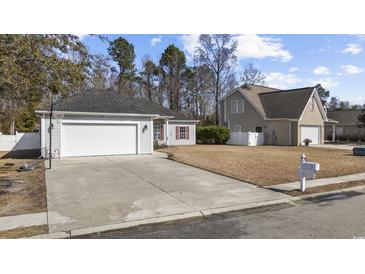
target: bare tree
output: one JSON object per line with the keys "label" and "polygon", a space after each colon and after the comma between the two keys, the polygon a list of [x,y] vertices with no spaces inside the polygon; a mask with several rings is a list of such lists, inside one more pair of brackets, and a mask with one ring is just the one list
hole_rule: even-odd
{"label": "bare tree", "polygon": [[241,80],[242,84],[262,85],[264,85],[266,76],[258,69],[254,67],[255,66],[251,63],[248,63],[246,66],[245,70],[241,73]]}
{"label": "bare tree", "polygon": [[106,56],[100,55],[91,55],[90,58],[91,67],[90,74],[87,81],[88,81],[87,86],[88,88],[103,90],[111,88],[110,78],[111,76],[111,66],[109,61],[111,61]]}
{"label": "bare tree", "polygon": [[158,80],[157,76],[158,72],[158,68],[151,58],[148,55],[143,57],[142,62],[142,69],[139,74],[139,77],[138,82],[142,85],[144,93],[144,96],[149,99],[147,100],[153,101],[157,100],[153,97],[156,97],[156,84],[155,84]]}
{"label": "bare tree", "polygon": [[185,78],[186,84],[186,89],[184,99],[186,106],[186,110],[192,113],[195,118],[204,118],[207,109],[206,104],[209,103],[209,98],[212,94],[212,75],[211,71],[209,67],[205,65],[199,65],[187,69]]}
{"label": "bare tree", "polygon": [[218,106],[218,102],[224,90],[224,86],[231,74],[236,62],[236,56],[235,54],[237,46],[237,41],[233,40],[231,36],[227,34],[216,34],[212,35],[206,34],[202,34],[199,38],[200,45],[197,47],[196,54],[196,58],[203,64],[209,67],[213,74],[213,78],[214,86],[213,86],[215,105],[215,123],[218,124],[219,120],[218,116],[219,112]]}

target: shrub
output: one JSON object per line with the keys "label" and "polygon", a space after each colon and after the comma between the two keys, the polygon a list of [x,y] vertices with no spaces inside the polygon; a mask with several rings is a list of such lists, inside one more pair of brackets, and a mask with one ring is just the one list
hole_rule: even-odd
{"label": "shrub", "polygon": [[304,139],[304,141],[303,141],[305,145],[306,146],[307,146],[313,141],[310,139]]}
{"label": "shrub", "polygon": [[221,126],[198,126],[196,131],[197,133],[197,139],[199,143],[208,144],[222,144],[226,143],[230,136],[229,129],[226,128]]}

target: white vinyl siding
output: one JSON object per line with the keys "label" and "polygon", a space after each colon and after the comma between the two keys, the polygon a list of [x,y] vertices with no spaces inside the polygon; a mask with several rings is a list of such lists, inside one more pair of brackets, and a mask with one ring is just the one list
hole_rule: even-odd
{"label": "white vinyl siding", "polygon": [[244,111],[244,100],[240,99],[238,100],[232,100],[231,103],[231,113],[234,114],[239,113],[243,113]]}
{"label": "white vinyl siding", "polygon": [[[173,120],[170,120],[168,126],[168,137],[167,141],[168,145],[172,146],[179,145],[194,145],[196,142],[196,127],[195,123],[174,122]],[[176,129],[177,125],[180,128],[184,128],[186,133],[186,128],[189,127],[189,139],[184,139],[178,138],[181,136],[176,137]],[[180,130],[179,128],[179,136],[180,135]]]}

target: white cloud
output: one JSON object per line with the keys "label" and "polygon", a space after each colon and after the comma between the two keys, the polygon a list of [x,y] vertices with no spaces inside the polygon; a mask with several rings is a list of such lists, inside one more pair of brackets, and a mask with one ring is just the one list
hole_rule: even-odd
{"label": "white cloud", "polygon": [[199,38],[200,34],[190,34],[188,35],[182,35],[180,38],[183,44],[184,50],[186,50],[190,56],[194,56],[195,51],[196,49],[199,45]]}
{"label": "white cloud", "polygon": [[328,77],[323,77],[325,78],[315,79],[310,79],[306,81],[306,85],[311,86],[313,86],[317,84],[321,84],[322,86],[323,87],[328,89],[333,88],[338,86],[338,81],[335,79]]}
{"label": "white cloud", "polygon": [[341,53],[348,53],[352,55],[354,55],[359,54],[362,50],[362,48],[360,44],[359,44],[349,43],[351,44],[347,44],[345,49],[341,51],[343,52]]}
{"label": "white cloud", "polygon": [[[240,35],[232,37],[237,40],[238,44],[236,54],[238,59],[253,58],[261,59],[266,58],[273,58],[282,62],[286,62],[292,59],[293,57],[288,50],[283,49],[284,45],[280,39],[273,38],[269,37],[265,37],[252,34],[246,35]],[[199,46],[199,34],[190,34],[188,35],[182,35],[180,38],[183,44],[184,50],[189,54],[187,55],[193,56],[197,47]]]}
{"label": "white cloud", "polygon": [[317,66],[319,67],[316,67],[313,71],[314,74],[319,75],[326,75],[330,74],[329,69],[327,67],[321,66]]}
{"label": "white cloud", "polygon": [[343,69],[344,73],[349,74],[358,74],[364,71],[364,68],[359,67],[352,65],[342,65],[341,68]]}
{"label": "white cloud", "polygon": [[289,51],[283,49],[284,45],[281,41],[282,40],[269,37],[260,36],[253,34],[243,34],[245,35],[240,35],[236,37],[238,42],[237,51],[237,56],[239,59],[250,58],[254,58],[261,59],[269,57],[285,62],[290,61],[293,57]]}
{"label": "white cloud", "polygon": [[78,36],[78,37],[81,41],[89,34],[76,34],[74,35]]}
{"label": "white cloud", "polygon": [[160,36],[156,37],[155,37],[151,39],[150,44],[153,48],[155,46],[159,43],[161,43],[162,39],[162,37]]}
{"label": "white cloud", "polygon": [[296,72],[300,69],[296,67],[291,67],[291,69],[290,67],[288,71],[292,73]]}
{"label": "white cloud", "polygon": [[279,72],[273,72],[266,75],[265,82],[267,82],[268,86],[281,89],[285,89],[289,88],[293,85],[298,83],[302,81],[302,79],[298,78],[296,75],[292,74],[286,74]]}

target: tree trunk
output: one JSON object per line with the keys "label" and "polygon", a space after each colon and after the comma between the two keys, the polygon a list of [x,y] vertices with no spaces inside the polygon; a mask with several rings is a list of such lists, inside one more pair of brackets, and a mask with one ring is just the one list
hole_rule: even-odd
{"label": "tree trunk", "polygon": [[15,119],[12,119],[10,125],[10,135],[15,135]]}
{"label": "tree trunk", "polygon": [[218,125],[219,123],[219,111],[218,107],[219,93],[219,73],[217,73],[216,85],[215,98],[215,125]]}

